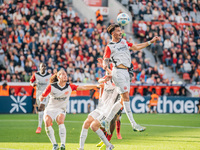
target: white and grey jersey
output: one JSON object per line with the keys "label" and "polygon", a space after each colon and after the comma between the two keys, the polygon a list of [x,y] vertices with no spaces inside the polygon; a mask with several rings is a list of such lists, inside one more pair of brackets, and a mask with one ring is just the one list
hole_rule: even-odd
{"label": "white and grey jersey", "polygon": [[122,39],[120,41],[116,43],[117,42],[111,42],[106,46],[104,58],[110,58],[112,61],[115,67],[120,65],[121,64],[129,68],[131,64],[131,56],[129,48],[129,46],[130,46],[134,45],[132,43],[128,43],[126,40]]}
{"label": "white and grey jersey", "polygon": [[30,81],[33,82],[35,82],[37,84],[36,87],[36,99],[40,98],[39,97],[45,89],[49,84],[51,76],[52,75],[47,72],[44,74],[39,73],[41,72],[37,72],[31,77]]}

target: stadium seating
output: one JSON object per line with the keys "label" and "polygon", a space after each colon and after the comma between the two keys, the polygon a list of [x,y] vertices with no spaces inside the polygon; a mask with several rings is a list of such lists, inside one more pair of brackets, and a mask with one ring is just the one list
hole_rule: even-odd
{"label": "stadium seating", "polygon": [[[193,77],[196,70],[200,64],[200,39],[200,6],[198,1],[190,1],[189,3],[183,2],[183,3],[176,1],[143,1],[142,2],[129,0],[129,4],[128,7],[130,11],[132,11],[133,16],[136,20],[133,23],[133,28],[132,30],[135,36],[141,40],[139,41],[145,41],[149,40],[156,35],[161,37],[161,41],[160,41],[155,44],[151,45],[150,49],[153,53],[155,57],[155,61],[157,62],[157,58],[160,58],[161,63],[173,69],[173,71],[177,72],[179,76],[183,78],[187,83],[190,83]],[[144,8],[144,11],[142,12],[143,18],[141,16],[134,12],[134,9],[130,9],[131,5],[138,8]],[[167,48],[168,55],[168,59],[166,61],[166,51],[163,50]],[[188,60],[189,64],[184,66],[184,60]],[[170,39],[170,45],[165,45],[167,44],[166,39]],[[184,70],[188,68],[183,68],[188,66],[190,70]],[[172,59],[174,54],[176,58]],[[161,16],[162,12],[165,15]],[[146,25],[146,28],[143,23],[143,21]],[[194,83],[199,84],[199,81]],[[151,10],[147,12],[148,8]],[[191,51],[192,48],[195,51]]]}

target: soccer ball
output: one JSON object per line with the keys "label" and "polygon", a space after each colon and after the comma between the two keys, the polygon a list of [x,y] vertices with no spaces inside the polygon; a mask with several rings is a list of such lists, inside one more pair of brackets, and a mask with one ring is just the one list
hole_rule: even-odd
{"label": "soccer ball", "polygon": [[124,13],[120,13],[117,17],[117,18],[118,25],[119,23],[122,27],[123,26],[127,25],[130,21],[130,16],[129,18],[128,14]]}

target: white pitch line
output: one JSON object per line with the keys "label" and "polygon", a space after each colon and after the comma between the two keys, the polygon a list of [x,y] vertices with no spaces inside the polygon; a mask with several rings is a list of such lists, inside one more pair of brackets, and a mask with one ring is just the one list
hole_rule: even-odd
{"label": "white pitch line", "polygon": [[[160,127],[164,127],[179,128],[191,128],[200,129],[200,127],[186,126],[182,126],[168,125],[163,125],[149,124],[140,124],[146,126]],[[26,121],[32,122],[36,122],[39,120],[0,120],[0,122],[28,122]],[[83,121],[66,121],[64,122],[73,123],[83,123]],[[130,125],[130,123],[122,123],[122,125]]]}
{"label": "white pitch line", "polygon": [[14,149],[4,148],[0,148],[0,150],[22,150],[20,149]]}

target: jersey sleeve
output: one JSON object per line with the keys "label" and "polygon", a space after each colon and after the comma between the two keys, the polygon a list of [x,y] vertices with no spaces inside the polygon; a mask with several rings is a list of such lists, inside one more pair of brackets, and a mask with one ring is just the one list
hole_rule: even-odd
{"label": "jersey sleeve", "polygon": [[129,43],[127,40],[126,42],[129,47],[132,47],[133,43]]}
{"label": "jersey sleeve", "polygon": [[77,85],[71,84],[70,85],[70,86],[73,92],[74,91],[79,87]]}
{"label": "jersey sleeve", "polygon": [[106,79],[107,75],[106,75],[102,78],[105,79]]}
{"label": "jersey sleeve", "polygon": [[35,73],[34,73],[31,78],[30,81],[31,82],[33,83],[36,79],[35,77]]}
{"label": "jersey sleeve", "polygon": [[51,85],[49,84],[46,88],[44,92],[42,94],[43,97],[47,97],[48,95],[51,91]]}
{"label": "jersey sleeve", "polygon": [[106,46],[104,54],[104,59],[109,58],[110,58],[111,54],[111,50],[110,50],[109,46]]}

